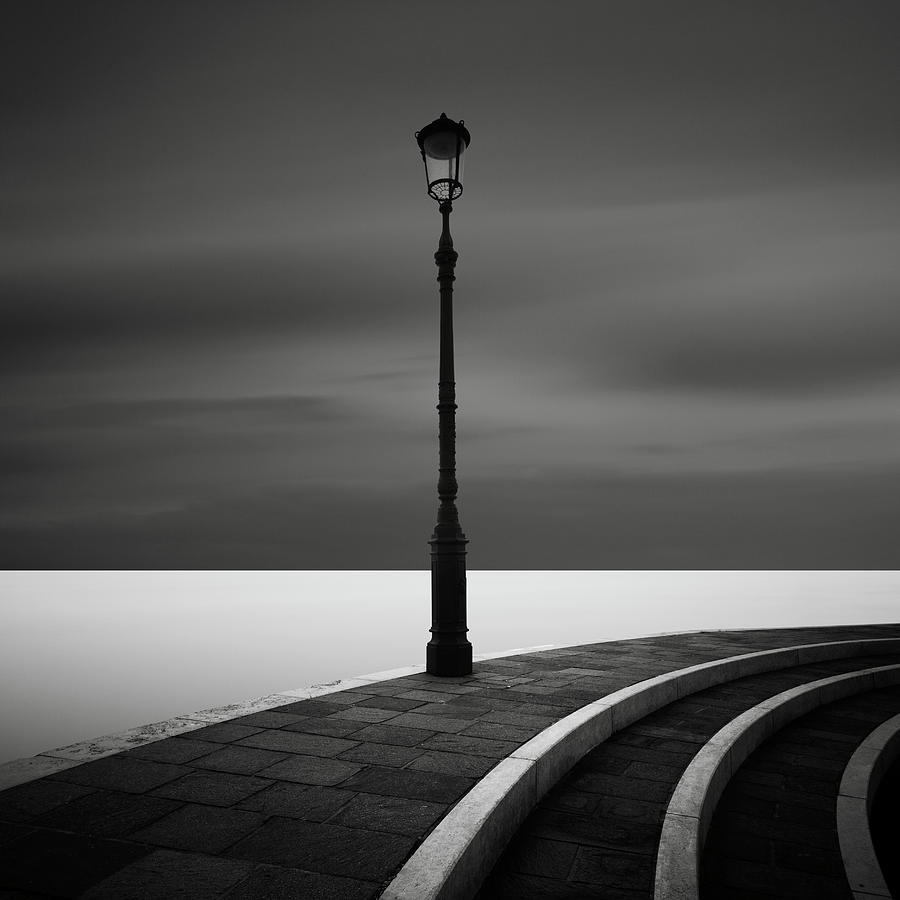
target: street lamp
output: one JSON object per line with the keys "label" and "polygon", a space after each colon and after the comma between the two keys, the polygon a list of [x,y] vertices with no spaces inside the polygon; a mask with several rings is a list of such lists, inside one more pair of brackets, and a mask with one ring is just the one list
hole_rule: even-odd
{"label": "street lamp", "polygon": [[438,202],[442,220],[442,230],[435,259],[437,265],[440,296],[440,342],[438,411],[439,415],[439,506],[436,525],[431,539],[432,599],[432,636],[426,647],[426,667],[428,673],[443,676],[460,676],[472,673],[472,647],[466,636],[466,539],[460,525],[455,501],[458,489],[455,461],[455,414],[456,408],[452,306],[454,271],[458,255],[454,249],[449,227],[452,202],[461,195],[463,188],[461,177],[463,155],[470,142],[470,136],[462,121],[457,123],[442,113],[440,117],[415,134],[425,166],[428,194]]}

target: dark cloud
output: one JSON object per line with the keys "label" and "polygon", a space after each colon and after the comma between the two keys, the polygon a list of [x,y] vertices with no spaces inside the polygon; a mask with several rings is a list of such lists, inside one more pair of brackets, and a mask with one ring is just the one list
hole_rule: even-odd
{"label": "dark cloud", "polygon": [[[1,411],[0,457],[6,462],[0,477],[1,521],[23,525],[64,521],[89,528],[95,515],[143,516],[164,510],[180,510],[197,503],[220,501],[279,484],[287,491],[304,482],[334,483],[354,467],[365,472],[366,441],[391,447],[397,462],[423,443],[407,433],[402,447],[349,402],[319,397],[259,397],[221,400],[163,400],[7,408]],[[370,466],[373,476],[384,477],[384,465],[376,462]]]}
{"label": "dark cloud", "polygon": [[579,369],[592,384],[720,393],[801,394],[890,382],[900,374],[900,358],[895,349],[900,339],[900,278],[895,262],[895,248],[900,235],[900,179],[848,186],[828,184],[632,206],[551,217],[547,229],[517,225],[513,234],[490,237],[514,263],[512,270],[488,269],[478,257],[473,304],[463,306],[462,329],[486,351],[495,348],[533,364]]}
{"label": "dark cloud", "polygon": [[0,412],[8,428],[5,438],[28,431],[34,435],[67,428],[77,430],[128,428],[144,428],[149,426],[217,422],[243,432],[257,423],[273,422],[283,425],[292,422],[334,420],[347,413],[332,399],[302,396],[264,396],[259,397],[188,399],[184,398],[76,403],[40,409],[34,407],[0,408]]}
{"label": "dark cloud", "polygon": [[678,323],[673,315],[665,316],[659,329],[629,344],[637,352],[616,361],[639,382],[677,390],[780,395],[859,387],[900,379],[900,309],[893,294],[876,290],[869,294],[835,296],[824,286],[817,295],[799,298],[785,294],[781,308],[760,309],[749,296],[735,303],[733,297],[723,296],[722,309],[712,308]]}
{"label": "dark cloud", "polygon": [[[257,335],[295,333],[302,337],[368,328],[373,331],[407,330],[425,325],[420,295],[412,289],[406,265],[393,270],[383,259],[376,266],[368,253],[354,255],[355,267],[344,266],[338,246],[312,253],[302,250],[279,253],[201,253],[182,259],[95,266],[85,271],[76,267],[0,280],[5,301],[0,309],[0,372],[17,372],[58,365],[68,359],[119,345],[135,349],[145,347],[164,356],[170,347]],[[376,278],[379,292],[374,298],[367,287]]]}

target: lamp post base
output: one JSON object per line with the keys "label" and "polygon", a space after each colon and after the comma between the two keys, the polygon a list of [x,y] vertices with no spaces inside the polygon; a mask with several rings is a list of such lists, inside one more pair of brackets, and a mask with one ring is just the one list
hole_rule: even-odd
{"label": "lamp post base", "polygon": [[472,644],[464,638],[462,642],[449,644],[429,642],[426,646],[426,671],[430,674],[441,676],[457,677],[472,674]]}

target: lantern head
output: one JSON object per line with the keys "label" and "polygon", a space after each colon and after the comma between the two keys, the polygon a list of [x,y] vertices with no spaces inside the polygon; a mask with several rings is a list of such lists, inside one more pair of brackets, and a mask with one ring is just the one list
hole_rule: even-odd
{"label": "lantern head", "polygon": [[440,117],[415,134],[421,151],[426,171],[427,190],[429,195],[440,203],[454,200],[460,196],[463,190],[462,179],[463,156],[470,142],[470,135],[463,122],[455,122],[442,113]]}

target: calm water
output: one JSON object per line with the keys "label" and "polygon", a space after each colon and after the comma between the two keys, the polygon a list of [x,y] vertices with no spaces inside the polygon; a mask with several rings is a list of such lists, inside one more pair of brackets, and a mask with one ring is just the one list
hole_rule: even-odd
{"label": "calm water", "polygon": [[[209,707],[320,682],[422,662],[430,623],[429,572],[311,572],[0,572],[0,762],[81,740]],[[475,571],[469,573],[469,626],[476,654],[544,644],[566,645],[681,630],[900,621],[900,572],[590,572]]]}

